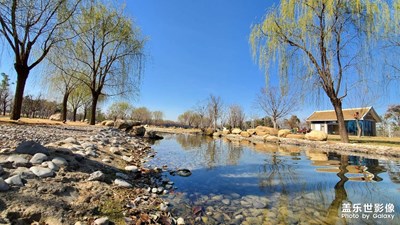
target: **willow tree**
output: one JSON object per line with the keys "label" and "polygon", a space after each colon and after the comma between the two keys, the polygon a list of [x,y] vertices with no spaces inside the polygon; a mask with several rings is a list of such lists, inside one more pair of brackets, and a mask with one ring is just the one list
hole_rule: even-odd
{"label": "willow tree", "polygon": [[70,59],[81,63],[81,67],[74,72],[78,75],[74,76],[90,89],[92,99],[90,124],[94,125],[96,121],[96,116],[97,104],[101,96],[118,95],[129,94],[138,91],[140,79],[140,72],[143,56],[143,49],[145,41],[141,36],[139,28],[135,27],[132,21],[128,18],[124,16],[122,12],[110,6],[106,6],[100,3],[92,3],[88,6],[81,9],[82,13],[75,18],[72,23],[72,31],[76,36],[73,52],[74,57]]}
{"label": "willow tree", "polygon": [[12,108],[11,119],[16,120],[20,118],[24,91],[27,79],[31,70],[41,63],[55,43],[67,38],[60,33],[61,28],[65,25],[75,11],[80,0],[69,1],[65,0],[4,0],[0,2],[0,32],[3,38],[12,50],[14,58],[14,67],[17,73],[17,81],[13,107]]}
{"label": "willow tree", "polygon": [[77,118],[77,113],[79,108],[83,108],[82,109],[85,115],[87,109],[85,109],[85,104],[87,104],[91,102],[91,94],[88,88],[81,83],[78,83],[71,91],[68,98],[68,104],[71,109],[72,113],[72,120],[75,122]]}
{"label": "willow tree", "polygon": [[[47,58],[49,70],[49,73],[53,75],[49,78],[48,76],[44,77],[44,82],[48,84],[51,92],[56,94],[61,93],[62,97],[62,120],[65,121],[67,120],[68,104],[69,98],[72,93],[80,84],[80,80],[76,78],[75,74],[77,69],[80,65],[78,62],[70,60],[70,56],[67,55],[71,53],[69,49],[73,48],[71,40],[67,40],[57,44],[54,48],[54,51],[49,54]],[[74,122],[76,118],[76,111],[74,117]],[[77,99],[75,97],[74,101],[75,103]]]}
{"label": "willow tree", "polygon": [[[346,97],[347,93],[345,81],[355,80],[356,74],[346,73],[346,70],[357,62],[357,58],[368,46],[367,42],[371,40],[373,36],[387,19],[389,8],[386,4],[379,1],[367,0],[356,0],[352,1],[342,0],[282,0],[279,6],[274,7],[267,12],[262,22],[253,25],[249,39],[254,58],[258,60],[259,66],[268,72],[270,65],[275,63],[279,65],[279,76],[283,84],[292,77],[301,77],[304,82],[315,84],[325,92],[334,108],[339,126],[339,131],[342,143],[349,141],[342,110],[342,100]],[[295,71],[299,69],[307,72]]]}

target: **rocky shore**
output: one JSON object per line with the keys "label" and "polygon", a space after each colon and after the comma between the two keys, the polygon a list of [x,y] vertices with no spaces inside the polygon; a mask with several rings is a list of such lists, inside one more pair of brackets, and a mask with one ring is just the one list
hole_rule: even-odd
{"label": "rocky shore", "polygon": [[173,183],[161,177],[161,168],[147,168],[143,166],[147,159],[154,156],[152,149],[145,139],[137,137],[118,129],[93,126],[78,127],[62,126],[0,124],[0,224],[98,224],[184,224],[183,218],[175,218],[169,211],[169,204],[160,197],[168,194],[168,190],[173,187]]}

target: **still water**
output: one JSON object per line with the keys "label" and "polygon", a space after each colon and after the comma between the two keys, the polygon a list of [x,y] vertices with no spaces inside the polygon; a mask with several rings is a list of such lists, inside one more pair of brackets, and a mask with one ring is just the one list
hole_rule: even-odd
{"label": "still water", "polygon": [[155,158],[148,162],[149,166],[166,167],[170,170],[186,168],[192,170],[192,176],[182,177],[165,172],[163,176],[173,182],[174,186],[167,198],[173,214],[185,218],[186,224],[400,224],[400,160],[389,161],[356,156],[325,153],[317,150],[291,146],[284,147],[270,144],[255,144],[247,142],[236,142],[193,135],[166,135],[164,139],[156,142],[152,147],[157,153]]}

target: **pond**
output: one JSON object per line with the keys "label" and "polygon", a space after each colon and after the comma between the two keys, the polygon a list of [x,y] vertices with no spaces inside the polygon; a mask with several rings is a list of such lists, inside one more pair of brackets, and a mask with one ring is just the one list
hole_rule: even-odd
{"label": "pond", "polygon": [[246,142],[231,142],[225,139],[216,139],[195,135],[166,135],[164,139],[156,142],[152,147],[157,153],[147,166],[168,168],[169,171],[184,168],[191,170],[192,176],[184,177],[165,171],[163,176],[175,184],[166,197],[173,215],[183,217],[187,224],[400,224],[400,160],[393,161],[330,153],[294,146],[280,146],[263,143],[257,144]]}

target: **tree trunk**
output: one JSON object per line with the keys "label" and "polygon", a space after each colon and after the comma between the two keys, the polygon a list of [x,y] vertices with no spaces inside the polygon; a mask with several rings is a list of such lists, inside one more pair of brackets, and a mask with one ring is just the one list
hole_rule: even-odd
{"label": "tree trunk", "polygon": [[362,134],[362,128],[361,128],[359,119],[356,119],[357,130],[357,134],[358,138],[360,138]]}
{"label": "tree trunk", "polygon": [[338,123],[339,127],[339,133],[341,140],[341,142],[348,143],[349,141],[347,130],[345,124],[344,116],[343,114],[342,107],[342,103],[340,99],[336,98],[335,99],[331,99],[331,101],[334,107],[337,118]]}
{"label": "tree trunk", "polygon": [[76,122],[77,108],[74,108],[73,111],[73,121]]}
{"label": "tree trunk", "polygon": [[275,129],[277,129],[277,119],[275,118],[272,119],[273,127]]}
{"label": "tree trunk", "polygon": [[99,96],[99,94],[97,93],[92,93],[92,99],[91,112],[90,125],[95,125],[96,119],[96,113],[97,103]]}
{"label": "tree trunk", "polygon": [[14,101],[12,109],[12,111],[10,119],[12,120],[16,120],[20,119],[21,115],[23,98],[25,85],[29,74],[29,69],[28,67],[15,64],[14,66],[17,73],[17,81],[15,94]]}
{"label": "tree trunk", "polygon": [[83,119],[81,120],[85,121],[87,116],[88,107],[86,106],[85,105],[84,110]]}
{"label": "tree trunk", "polygon": [[6,100],[4,100],[3,105],[3,116],[5,116],[6,112],[7,104]]}
{"label": "tree trunk", "polygon": [[67,119],[67,106],[69,95],[68,91],[67,90],[64,94],[62,104],[62,121],[66,121]]}

